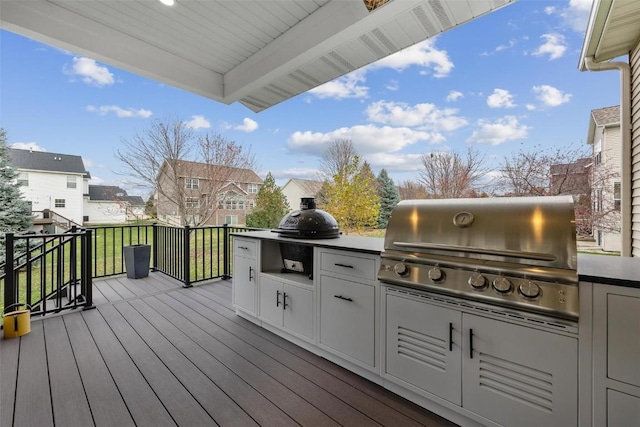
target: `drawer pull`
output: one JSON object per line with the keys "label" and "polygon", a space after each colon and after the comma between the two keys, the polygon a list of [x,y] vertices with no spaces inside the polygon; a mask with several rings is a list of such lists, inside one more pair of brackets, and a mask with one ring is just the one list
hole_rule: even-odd
{"label": "drawer pull", "polygon": [[250,248],[243,246],[239,246],[238,248],[240,249],[247,250]]}
{"label": "drawer pull", "polygon": [[278,290],[277,289],[276,296],[276,307],[279,307],[280,303],[280,296],[281,292]]}
{"label": "drawer pull", "polygon": [[287,295],[285,291],[283,294],[283,310],[287,310],[286,309],[289,304],[287,304]]}
{"label": "drawer pull", "polygon": [[353,299],[349,297],[345,297],[341,295],[334,295],[335,298],[341,299],[346,301],[353,302]]}
{"label": "drawer pull", "polygon": [[473,329],[470,329],[469,332],[470,353],[470,359],[473,359]]}
{"label": "drawer pull", "polygon": [[253,271],[254,271],[252,267],[250,265],[249,267],[249,281],[250,281],[255,278],[253,276]]}
{"label": "drawer pull", "polygon": [[350,268],[353,269],[354,267],[352,265],[348,265],[340,263],[336,263],[333,265],[346,268]]}
{"label": "drawer pull", "polygon": [[452,351],[453,349],[453,323],[449,323],[449,351]]}

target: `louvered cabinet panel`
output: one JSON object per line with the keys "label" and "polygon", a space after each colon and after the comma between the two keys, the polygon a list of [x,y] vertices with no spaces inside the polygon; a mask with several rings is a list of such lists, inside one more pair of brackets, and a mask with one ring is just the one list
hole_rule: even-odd
{"label": "louvered cabinet panel", "polygon": [[524,327],[465,313],[463,317],[463,333],[466,343],[463,356],[463,407],[502,425],[525,427],[554,426],[577,426],[577,355],[578,347],[577,339],[549,332]]}
{"label": "louvered cabinet panel", "polygon": [[461,312],[430,305],[393,295],[387,295],[386,306],[387,313],[386,338],[386,373],[421,389],[441,397],[457,405],[461,405],[461,324],[462,316]]}

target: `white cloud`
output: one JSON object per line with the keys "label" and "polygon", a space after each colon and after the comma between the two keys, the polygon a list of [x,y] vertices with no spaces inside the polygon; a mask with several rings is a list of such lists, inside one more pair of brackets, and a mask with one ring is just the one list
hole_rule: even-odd
{"label": "white cloud", "polygon": [[540,38],[544,40],[544,43],[536,49],[533,53],[534,56],[540,56],[549,55],[549,60],[557,59],[563,56],[567,49],[564,35],[557,33],[550,33],[541,35]]}
{"label": "white cloud", "polygon": [[299,131],[292,134],[287,141],[287,146],[292,153],[301,153],[318,156],[322,154],[331,143],[338,139],[348,139],[352,141],[356,151],[362,155],[367,155],[375,153],[394,152],[398,151],[409,145],[419,142],[425,142],[433,144],[441,142],[445,139],[437,133],[414,130],[406,127],[377,126],[371,124],[340,128],[326,133],[306,131]]}
{"label": "white cloud", "polygon": [[375,153],[366,156],[366,159],[374,169],[380,168],[384,168],[389,172],[414,172],[422,169],[423,167],[421,160],[422,154],[386,153]]}
{"label": "white cloud", "polygon": [[393,79],[389,81],[385,86],[386,89],[392,91],[397,91],[399,88],[399,83],[397,80]]}
{"label": "white cloud", "polygon": [[531,91],[535,94],[537,99],[542,102],[545,106],[552,107],[558,106],[565,103],[569,102],[572,95],[565,93],[554,87],[549,85],[542,85],[538,86],[534,86]]}
{"label": "white cloud", "polygon": [[508,43],[499,45],[491,52],[484,52],[479,55],[484,56],[488,56],[493,54],[499,52],[512,48],[517,45],[517,40],[515,39],[510,39]]}
{"label": "white cloud", "polygon": [[108,106],[106,105],[95,107],[97,106],[90,105],[86,107],[87,111],[96,113],[99,115],[104,116],[110,113],[114,113],[118,118],[148,118],[152,115],[152,111],[143,109],[123,108],[116,105],[112,105]]}
{"label": "white cloud", "polygon": [[[275,179],[289,179],[293,178],[306,179],[316,180],[320,172],[316,169],[308,168],[288,168],[283,170],[273,171],[272,174]],[[290,207],[295,207],[294,205]]]}
{"label": "white cloud", "polygon": [[487,97],[487,105],[491,108],[513,108],[517,105],[513,101],[513,95],[509,91],[504,89],[496,88],[492,94]]}
{"label": "white cloud", "polygon": [[361,84],[366,82],[366,70],[360,69],[346,75],[324,84],[316,88],[310,90],[309,93],[319,98],[343,99],[348,98],[367,98],[369,88]]}
{"label": "white cloud", "polygon": [[553,6],[548,6],[544,8],[544,13],[548,15],[551,15],[555,13],[556,12],[556,8]]}
{"label": "white cloud", "polygon": [[537,109],[537,107],[533,104],[526,104],[526,109],[529,111],[533,111]]}
{"label": "white cloud", "polygon": [[94,162],[90,159],[84,158],[84,157],[82,158],[84,166],[87,168],[94,167],[96,166]]}
{"label": "white cloud", "polygon": [[35,142],[15,142],[17,143],[12,143],[7,145],[11,148],[25,150],[30,150],[35,151],[46,152],[47,150],[45,148],[41,147]]}
{"label": "white cloud", "polygon": [[191,120],[185,122],[185,126],[188,128],[195,130],[202,129],[209,129],[211,126],[210,122],[203,116],[201,115],[193,115]]}
{"label": "white cloud", "polygon": [[84,57],[74,57],[71,65],[65,65],[63,71],[68,75],[75,77],[79,77],[84,83],[99,86],[111,85],[115,83],[114,75],[104,66],[98,65],[95,60]]}
{"label": "white cloud", "polygon": [[446,77],[452,70],[454,66],[450,59],[446,50],[439,50],[435,45],[437,38],[431,38],[409,47],[401,51],[379,60],[366,68],[391,68],[400,71],[414,65],[422,67],[424,72],[433,69],[434,77],[439,78]]}
{"label": "white cloud", "polygon": [[506,116],[493,122],[481,119],[478,123],[479,128],[473,132],[470,138],[466,139],[468,143],[487,143],[493,145],[498,145],[508,141],[526,138],[530,127],[520,124],[515,116]]}
{"label": "white cloud", "polygon": [[594,0],[570,0],[568,6],[560,11],[560,15],[565,25],[577,32],[584,33],[586,29],[593,1]]}
{"label": "white cloud", "polygon": [[243,120],[243,124],[241,125],[235,126],[234,129],[249,133],[254,131],[258,129],[259,126],[258,123],[250,118],[244,118]]}
{"label": "white cloud", "polygon": [[463,93],[459,91],[451,90],[448,94],[446,98],[446,101],[449,102],[454,102],[464,97]]}
{"label": "white cloud", "polygon": [[368,106],[366,112],[369,120],[373,122],[378,123],[396,126],[417,127],[421,130],[438,131],[452,131],[464,126],[468,123],[463,117],[457,116],[458,110],[451,108],[440,109],[433,104],[427,103],[418,104],[411,106],[405,103],[395,102],[378,101]]}
{"label": "white cloud", "polygon": [[90,180],[92,185],[101,185],[105,183],[106,182],[105,179],[95,176],[92,173]]}

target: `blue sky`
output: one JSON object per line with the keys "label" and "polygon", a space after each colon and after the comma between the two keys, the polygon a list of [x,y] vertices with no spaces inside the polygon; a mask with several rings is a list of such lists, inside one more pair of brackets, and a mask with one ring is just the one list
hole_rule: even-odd
{"label": "blue sky", "polygon": [[150,120],[176,116],[188,122],[197,133],[214,132],[251,147],[257,158],[261,177],[270,171],[281,185],[289,178],[315,179],[320,153],[336,138],[348,138],[376,173],[384,167],[396,182],[419,177],[420,154],[448,150],[463,152],[470,146],[484,153],[488,166],[495,169],[510,154],[545,147],[586,144],[590,110],[619,104],[619,76],[617,72],[579,72],[577,66],[592,0],[549,1],[522,0],[323,86],[256,114],[239,104],[225,105],[124,71],[117,68],[0,30],[0,125],[8,132],[9,144],[60,153],[81,155],[93,178],[91,184],[122,185],[132,194],[146,195],[145,191],[130,186],[114,153],[123,141],[149,126]]}

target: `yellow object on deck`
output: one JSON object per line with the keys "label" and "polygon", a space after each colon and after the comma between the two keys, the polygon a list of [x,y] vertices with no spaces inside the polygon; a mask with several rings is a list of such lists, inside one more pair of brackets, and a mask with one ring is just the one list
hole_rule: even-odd
{"label": "yellow object on deck", "polygon": [[[30,315],[31,311],[28,304],[13,304],[3,309],[3,328],[4,338],[12,338],[22,336],[30,332],[31,328],[30,321]],[[16,307],[19,308],[22,306],[26,306],[28,308],[13,311],[5,313],[6,310]]]}

